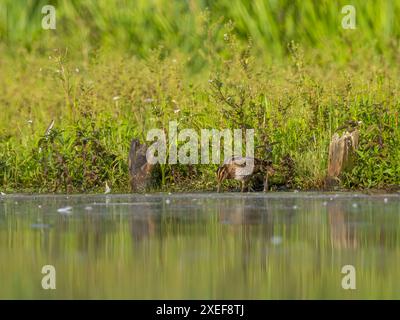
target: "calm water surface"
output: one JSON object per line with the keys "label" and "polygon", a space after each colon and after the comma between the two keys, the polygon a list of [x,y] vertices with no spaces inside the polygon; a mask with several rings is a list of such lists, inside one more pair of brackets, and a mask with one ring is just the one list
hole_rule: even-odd
{"label": "calm water surface", "polygon": [[[310,299],[400,298],[400,194],[372,196],[357,194],[328,194],[298,193],[252,194],[226,193],[219,195],[214,194],[63,196],[0,196],[0,298],[78,299],[89,298],[156,299],[160,298],[177,299]],[[56,290],[43,290],[41,285],[42,275],[41,270],[44,265],[53,265],[56,270]],[[341,285],[344,275],[340,272],[345,264],[354,266],[356,273],[356,290],[344,290]]]}

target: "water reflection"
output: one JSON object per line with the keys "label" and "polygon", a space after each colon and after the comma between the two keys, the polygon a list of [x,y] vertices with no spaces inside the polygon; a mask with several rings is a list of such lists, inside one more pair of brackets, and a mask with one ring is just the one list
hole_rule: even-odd
{"label": "water reflection", "polygon": [[[266,269],[268,253],[268,246],[279,243],[273,241],[280,238],[273,235],[274,225],[272,208],[270,208],[270,202],[269,198],[257,199],[242,198],[234,201],[230,200],[220,201],[218,205],[218,221],[223,224],[227,224],[234,232],[239,234],[239,238],[241,242],[241,263],[244,275],[247,273],[250,260],[252,256],[252,251],[254,247],[259,247],[258,263],[262,271]],[[255,245],[255,242],[261,242],[261,246]],[[256,238],[255,233],[258,235]]]}
{"label": "water reflection", "polygon": [[[5,197],[0,200],[0,298],[49,298],[49,293],[40,289],[41,267],[45,264],[54,264],[60,274],[59,287],[50,297],[63,298],[235,298],[371,298],[381,295],[388,297],[399,297],[396,289],[400,284],[400,226],[399,221],[400,197],[396,195],[372,197],[348,194],[336,195],[296,194],[227,194],[216,196],[203,194],[124,196],[93,196]],[[340,287],[341,267],[346,264],[354,264],[360,275],[357,292],[344,292]],[[57,209],[71,206],[70,212],[64,214]]]}
{"label": "water reflection", "polygon": [[327,204],[328,215],[330,230],[330,235],[331,243],[334,248],[353,248],[353,249],[357,247],[357,236],[356,231],[355,224],[351,224],[350,213],[345,211],[344,204],[338,201],[332,201]]}

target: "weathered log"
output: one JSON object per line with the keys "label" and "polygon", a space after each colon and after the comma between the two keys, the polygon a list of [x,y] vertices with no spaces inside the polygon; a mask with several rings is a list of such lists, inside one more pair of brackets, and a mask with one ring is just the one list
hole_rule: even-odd
{"label": "weathered log", "polygon": [[329,185],[336,184],[333,182],[338,181],[340,175],[345,171],[349,171],[353,168],[354,164],[355,156],[355,152],[358,147],[359,137],[359,131],[360,130],[356,129],[351,132],[347,131],[341,136],[336,132],[332,137],[329,148],[328,171],[326,180]]}
{"label": "weathered log", "polygon": [[152,172],[154,165],[149,163],[146,158],[147,147],[145,144],[141,144],[138,139],[132,139],[128,159],[129,175],[131,188],[133,192],[141,191],[145,191],[151,184]]}

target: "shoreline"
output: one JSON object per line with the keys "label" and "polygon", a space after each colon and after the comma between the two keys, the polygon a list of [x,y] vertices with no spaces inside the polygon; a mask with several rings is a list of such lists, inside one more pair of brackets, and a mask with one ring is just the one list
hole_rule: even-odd
{"label": "shoreline", "polygon": [[205,190],[205,191],[193,190],[173,192],[169,191],[157,191],[138,193],[128,193],[124,192],[118,193],[111,193],[105,194],[100,192],[82,193],[52,193],[42,192],[44,193],[36,192],[13,192],[0,195],[0,199],[22,196],[37,196],[41,197],[50,196],[70,197],[89,196],[103,197],[126,196],[183,196],[191,195],[196,196],[208,195],[223,196],[229,195],[236,196],[249,196],[253,195],[258,196],[263,195],[267,196],[288,195],[346,195],[350,194],[355,195],[400,195],[400,188],[395,189],[372,189],[342,190],[297,190],[273,191],[265,192],[259,191],[251,192],[227,191],[219,193],[212,191]]}

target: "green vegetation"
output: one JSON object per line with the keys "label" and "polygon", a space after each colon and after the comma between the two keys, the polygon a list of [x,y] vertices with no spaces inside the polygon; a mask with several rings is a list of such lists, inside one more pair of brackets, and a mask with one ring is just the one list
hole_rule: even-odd
{"label": "green vegetation", "polygon": [[[127,156],[130,141],[135,135],[144,141],[145,132],[152,128],[168,128],[168,121],[179,121],[179,128],[255,128],[256,147],[274,143],[272,158],[279,171],[272,182],[277,185],[287,183],[290,187],[305,189],[322,188],[326,171],[329,140],[332,135],[346,120],[355,119],[363,121],[356,167],[341,180],[344,188],[382,188],[400,184],[399,66],[400,52],[399,40],[400,24],[394,19],[400,15],[400,1],[351,1],[357,11],[357,30],[343,30],[341,25],[343,1],[170,1],[60,1],[49,1],[57,8],[57,30],[41,29],[41,8],[48,1],[18,1],[4,0],[0,5],[0,190],[5,191],[68,192],[91,192],[103,190],[106,180],[114,191],[128,192]],[[215,188],[215,165],[169,166],[162,168],[166,176],[158,190],[211,190]],[[52,119],[55,123],[50,135],[44,135]],[[265,157],[264,148],[257,148],[257,156]]]}

